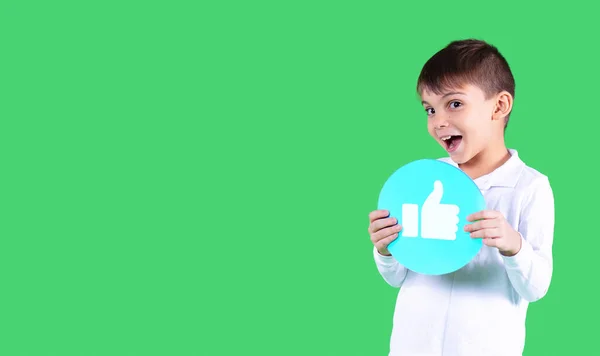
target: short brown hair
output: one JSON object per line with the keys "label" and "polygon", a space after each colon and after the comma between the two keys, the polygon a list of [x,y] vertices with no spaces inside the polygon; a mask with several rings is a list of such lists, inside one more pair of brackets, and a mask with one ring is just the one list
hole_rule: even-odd
{"label": "short brown hair", "polygon": [[[452,42],[432,56],[424,65],[417,81],[417,90],[420,95],[425,90],[439,95],[446,90],[459,87],[466,84],[477,85],[485,94],[487,99],[502,91],[506,91],[515,97],[515,82],[510,68],[506,60],[496,47],[484,41],[475,39],[466,39]],[[510,113],[505,117],[505,125],[508,124]]]}

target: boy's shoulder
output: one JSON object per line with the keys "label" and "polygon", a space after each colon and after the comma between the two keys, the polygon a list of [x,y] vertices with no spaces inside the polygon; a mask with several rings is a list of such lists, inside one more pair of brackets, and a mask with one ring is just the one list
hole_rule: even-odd
{"label": "boy's shoulder", "polygon": [[538,170],[528,165],[523,162],[520,180],[518,181],[525,185],[538,183],[541,182],[549,182],[549,177]]}
{"label": "boy's shoulder", "polygon": [[532,194],[538,189],[550,189],[549,177],[537,169],[524,162],[517,151],[513,149],[510,150],[512,156],[514,169],[514,173],[517,178],[515,181],[515,189],[525,190]]}

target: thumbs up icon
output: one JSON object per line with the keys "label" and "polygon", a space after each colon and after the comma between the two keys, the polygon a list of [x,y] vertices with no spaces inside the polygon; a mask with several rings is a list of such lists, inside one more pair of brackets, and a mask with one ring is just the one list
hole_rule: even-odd
{"label": "thumbs up icon", "polygon": [[[455,240],[458,229],[458,220],[459,207],[456,205],[440,203],[443,195],[443,186],[441,181],[437,180],[434,183],[434,188],[423,204],[421,211],[421,237],[429,239]],[[417,204],[402,204],[402,215],[403,237],[418,237],[419,213],[419,208]]]}

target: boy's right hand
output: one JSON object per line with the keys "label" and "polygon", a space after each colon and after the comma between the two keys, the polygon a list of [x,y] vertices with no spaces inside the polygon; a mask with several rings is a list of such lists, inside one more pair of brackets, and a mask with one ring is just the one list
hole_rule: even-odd
{"label": "boy's right hand", "polygon": [[389,216],[389,212],[385,210],[374,210],[369,215],[370,224],[368,229],[371,239],[379,254],[386,256],[391,256],[391,254],[387,248],[389,244],[397,238],[402,228],[401,225],[397,224],[397,219]]}

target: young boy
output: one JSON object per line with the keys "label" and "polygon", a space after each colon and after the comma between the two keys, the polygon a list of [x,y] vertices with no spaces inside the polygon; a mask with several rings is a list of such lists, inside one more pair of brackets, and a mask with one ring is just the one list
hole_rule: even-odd
{"label": "young boy", "polygon": [[485,198],[487,209],[469,216],[465,230],[474,238],[482,238],[484,245],[479,254],[467,265],[454,273],[438,276],[422,275],[409,270],[394,259],[386,248],[397,237],[402,228],[397,219],[386,211],[377,210],[370,213],[369,233],[374,246],[374,259],[379,272],[389,285],[400,288],[396,302],[389,356],[522,356],[525,339],[525,321],[528,304],[543,298],[549,287],[553,270],[552,251],[554,227],[554,197],[548,178],[523,162],[516,150],[505,147],[504,134],[513,104],[515,84],[509,65],[495,47],[483,41],[470,39],[452,42],[426,62],[418,79],[417,89],[427,116],[429,133],[450,155],[440,160],[457,166],[474,180]]}

